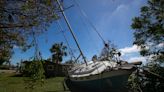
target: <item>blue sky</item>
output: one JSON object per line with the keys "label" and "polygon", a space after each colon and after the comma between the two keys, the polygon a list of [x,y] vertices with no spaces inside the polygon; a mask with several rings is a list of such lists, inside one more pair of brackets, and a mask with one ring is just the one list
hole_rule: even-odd
{"label": "blue sky", "polygon": [[[87,15],[90,20],[95,26],[106,41],[109,40],[114,44],[117,46],[117,47],[122,53],[123,54],[121,58],[125,60],[131,61],[138,60],[145,60],[145,58],[140,56],[138,52],[139,50],[140,49],[136,47],[138,46],[133,45],[134,38],[133,37],[133,31],[130,26],[132,22],[132,18],[136,16],[139,16],[140,12],[140,7],[144,5],[146,5],[147,0],[76,0]],[[70,8],[66,10],[65,11],[66,15],[74,31],[80,44],[81,48],[83,51],[88,60],[90,60],[92,56],[96,54],[99,55],[100,52],[103,47],[103,44],[101,40],[90,25],[89,24],[81,15],[78,8],[75,3],[71,0],[64,0],[64,3],[65,7],[70,7],[68,6],[74,5],[75,6]],[[37,40],[39,45],[39,49],[41,52],[43,58],[45,59],[52,56],[49,50],[51,47],[53,43],[59,42],[63,41],[65,45],[66,44],[64,39],[60,30],[57,25],[54,21],[48,29],[48,31],[38,37],[37,36]],[[14,49],[15,53],[11,60],[14,65],[16,62],[20,62],[21,59],[26,60],[30,59],[29,58],[34,56],[34,48],[32,48],[25,52],[21,52],[18,47]],[[79,53],[71,35],[70,34],[67,27],[62,18],[59,20],[66,35],[70,45],[73,50],[76,57]],[[70,58],[69,56],[64,59],[66,60]]]}

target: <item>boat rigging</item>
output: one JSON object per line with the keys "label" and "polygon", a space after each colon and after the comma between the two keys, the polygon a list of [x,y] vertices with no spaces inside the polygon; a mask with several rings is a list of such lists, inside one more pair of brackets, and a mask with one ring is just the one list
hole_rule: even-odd
{"label": "boat rigging", "polygon": [[[83,59],[85,63],[86,64],[76,65],[78,66],[74,65],[68,72],[68,76],[65,81],[66,84],[71,91],[73,91],[78,92],[75,90],[80,90],[83,92],[104,92],[117,90],[122,88],[125,87],[126,83],[125,81],[127,81],[130,74],[137,69],[137,65],[130,63],[124,62],[126,61],[121,61],[119,65],[115,60],[110,59],[100,60],[99,60],[87,62],[82,51],[74,33],[70,25],[64,12],[63,8],[60,3],[59,0],[56,0],[58,5],[59,5],[59,9],[60,9],[62,14],[71,34],[72,35],[77,46]],[[96,28],[87,17],[85,13],[81,10],[80,10],[83,15],[85,18],[93,28],[103,42],[106,48],[109,49],[109,44],[105,43],[105,41]]]}
{"label": "boat rigging", "polygon": [[59,1],[60,0],[56,0],[58,5],[59,5],[59,8],[61,11],[65,21],[68,27],[70,32],[71,32],[71,36],[72,35],[77,46],[79,50],[81,55],[82,55],[82,57],[86,65],[87,65],[87,62],[85,57],[81,49],[79,44],[73,31],[70,24],[69,23],[66,16],[64,12],[64,10]]}
{"label": "boat rigging", "polygon": [[71,0],[73,1],[74,1],[74,2],[78,8],[78,10],[79,10],[81,14],[89,24],[94,30],[98,35],[99,37],[103,42],[106,47],[106,45],[107,44],[104,39],[101,35],[97,29],[93,24],[90,19],[89,19],[87,15],[84,11],[76,0]]}
{"label": "boat rigging", "polygon": [[[72,35],[75,42],[80,52],[80,54],[78,58],[79,58],[81,55],[83,59],[87,66],[87,62],[85,57],[82,51],[78,42],[74,33],[68,20],[64,12],[64,10],[62,6],[59,1],[60,0],[56,0],[58,5],[59,5],[59,8],[62,14],[62,16],[63,16],[66,23],[68,27],[70,32],[71,32],[71,36]],[[104,39],[98,31],[97,29],[90,20],[85,12],[83,11],[78,3],[79,2],[77,2],[74,0],[73,0],[76,5],[78,8],[80,12],[80,13],[85,19],[93,29],[98,35],[98,36],[102,41],[105,47],[109,49],[109,44],[105,42],[105,40]]]}
{"label": "boat rigging", "polygon": [[61,24],[60,23],[58,19],[57,21],[57,25],[59,28],[59,30],[62,34],[67,45],[70,51],[71,59],[74,58],[75,61],[76,59],[71,48],[69,43],[66,37],[66,35],[63,29],[62,28]]}

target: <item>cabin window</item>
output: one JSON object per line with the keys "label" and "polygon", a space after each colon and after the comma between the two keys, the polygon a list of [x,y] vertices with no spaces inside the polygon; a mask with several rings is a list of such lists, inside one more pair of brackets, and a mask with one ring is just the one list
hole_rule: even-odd
{"label": "cabin window", "polygon": [[54,66],[52,65],[48,65],[47,69],[50,70],[54,70]]}

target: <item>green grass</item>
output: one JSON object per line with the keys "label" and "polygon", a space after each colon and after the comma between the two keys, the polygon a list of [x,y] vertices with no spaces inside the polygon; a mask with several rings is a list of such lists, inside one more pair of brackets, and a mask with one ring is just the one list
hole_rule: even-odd
{"label": "green grass", "polygon": [[46,79],[44,84],[42,85],[44,86],[41,86],[37,85],[35,89],[31,91],[32,90],[26,89],[25,90],[26,85],[24,81],[27,78],[23,77],[11,77],[14,75],[12,74],[1,73],[0,76],[0,92],[63,92],[64,90],[62,82],[63,82],[64,78],[65,77],[58,77],[47,79]]}

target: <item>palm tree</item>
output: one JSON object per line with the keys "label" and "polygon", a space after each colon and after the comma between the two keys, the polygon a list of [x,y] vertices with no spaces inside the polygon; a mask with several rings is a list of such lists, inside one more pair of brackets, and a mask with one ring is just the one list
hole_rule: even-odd
{"label": "palm tree", "polygon": [[52,61],[58,64],[60,62],[62,62],[64,56],[67,56],[67,51],[66,53],[67,47],[64,45],[63,45],[62,41],[61,43],[57,43],[53,44],[50,50],[50,51],[52,54]]}

